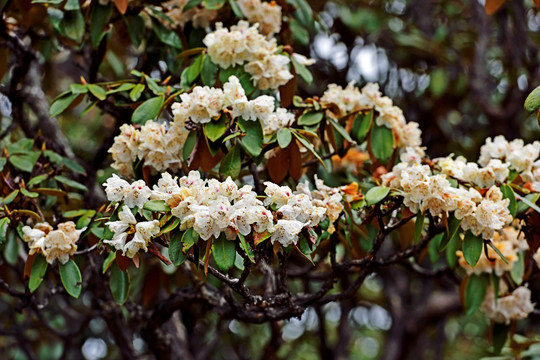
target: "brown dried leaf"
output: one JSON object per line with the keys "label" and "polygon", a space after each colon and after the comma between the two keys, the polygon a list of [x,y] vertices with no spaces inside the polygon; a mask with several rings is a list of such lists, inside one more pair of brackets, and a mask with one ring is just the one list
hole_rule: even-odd
{"label": "brown dried leaf", "polygon": [[493,14],[503,6],[506,1],[507,0],[485,0],[485,10],[486,14],[491,15]]}
{"label": "brown dried leaf", "polygon": [[267,163],[267,167],[268,173],[273,182],[278,183],[284,180],[288,173],[290,162],[290,157],[288,156],[288,152],[281,149],[278,149],[274,156],[269,159]]}
{"label": "brown dried leaf", "polygon": [[127,9],[128,5],[128,0],[113,0],[114,3],[119,12],[123,15],[124,15]]}

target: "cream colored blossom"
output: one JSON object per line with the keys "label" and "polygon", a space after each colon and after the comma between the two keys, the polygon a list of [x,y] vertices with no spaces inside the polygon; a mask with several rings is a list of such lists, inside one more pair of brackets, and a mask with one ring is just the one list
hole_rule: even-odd
{"label": "cream colored blossom", "polygon": [[[189,0],[171,0],[163,4],[164,9],[166,10],[165,13],[174,23],[184,27],[186,23],[191,21],[194,28],[208,28],[210,24],[217,16],[217,10],[209,10],[202,6],[195,6],[185,12],[184,9]],[[169,25],[168,21],[164,24]]]}
{"label": "cream colored blossom", "polygon": [[278,220],[274,228],[271,239],[273,245],[277,241],[284,247],[289,246],[298,242],[299,235],[301,231],[305,225],[301,222],[296,220],[285,220],[281,219],[283,220]]}
{"label": "cream colored blossom", "polygon": [[260,0],[237,0],[237,4],[250,23],[257,23],[260,25],[261,33],[267,36],[271,36],[280,31],[282,19],[282,14],[281,7],[274,2],[276,1],[264,2]]}
{"label": "cream colored blossom", "polygon": [[119,172],[123,176],[129,178],[133,177],[133,163],[138,155],[139,137],[139,131],[135,129],[133,125],[123,124],[120,128],[121,134],[115,137],[113,145],[108,151],[112,156],[114,161],[111,167]]}
{"label": "cream colored blossom", "polygon": [[65,264],[77,249],[76,243],[79,239],[80,235],[86,228],[76,229],[75,223],[70,221],[58,224],[56,231],[47,223],[39,223],[33,228],[26,226],[23,227],[24,239],[29,245],[30,250],[29,255],[41,253],[46,259],[49,264],[53,264],[54,260],[58,259],[60,263]]}
{"label": "cream colored blossom", "polygon": [[253,60],[246,64],[244,68],[246,72],[250,74],[251,78],[258,88],[262,90],[271,89],[276,89],[285,84],[294,77],[289,70],[289,65],[290,61],[289,57],[282,55],[272,54],[261,59]]}
{"label": "cream colored blossom", "polygon": [[490,286],[487,292],[486,297],[480,309],[485,313],[487,317],[496,322],[508,324],[513,320],[518,320],[526,318],[530,313],[534,311],[534,305],[531,301],[531,291],[522,285],[509,294],[504,296],[499,296],[496,300],[492,287]]}

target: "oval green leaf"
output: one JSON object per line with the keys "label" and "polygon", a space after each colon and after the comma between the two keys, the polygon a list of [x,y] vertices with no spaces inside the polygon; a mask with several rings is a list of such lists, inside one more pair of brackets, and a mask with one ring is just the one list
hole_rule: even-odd
{"label": "oval green leaf", "polygon": [[379,187],[374,187],[372,188],[366,193],[365,198],[366,201],[368,206],[370,206],[379,202],[383,200],[388,194],[390,190],[390,188],[383,186],[377,186]]}
{"label": "oval green leaf", "polygon": [[64,287],[68,294],[77,299],[80,296],[82,288],[82,278],[81,273],[76,263],[71,259],[68,262],[59,266],[61,280]]}
{"label": "oval green leaf", "polygon": [[159,113],[162,106],[164,102],[164,96],[159,96],[147,100],[144,102],[134,111],[131,119],[133,123],[143,125],[149,120],[153,120]]}
{"label": "oval green leaf", "polygon": [[231,268],[234,264],[235,259],[236,255],[236,250],[235,241],[231,241],[226,239],[223,233],[219,238],[214,240],[212,248],[212,253],[215,261],[219,269],[226,271]]}
{"label": "oval green leaf", "polygon": [[123,304],[127,299],[129,291],[130,282],[128,273],[120,270],[120,269],[116,263],[114,263],[111,268],[111,271],[109,285],[113,297],[117,304]]}

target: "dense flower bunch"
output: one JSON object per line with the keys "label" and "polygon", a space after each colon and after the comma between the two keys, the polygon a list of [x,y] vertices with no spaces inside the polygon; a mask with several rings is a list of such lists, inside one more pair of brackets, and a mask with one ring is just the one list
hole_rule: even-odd
{"label": "dense flower bunch", "polygon": [[498,136],[493,139],[488,138],[485,144],[481,148],[481,154],[478,163],[484,166],[488,166],[495,161],[504,161],[504,165],[510,169],[516,171],[524,182],[530,183],[530,190],[540,193],[540,141],[535,141],[534,143],[525,145],[523,139],[516,139],[509,142],[502,136]]}
{"label": "dense flower bunch", "polygon": [[237,0],[237,3],[241,10],[244,16],[246,16],[250,23],[259,23],[261,33],[269,37],[280,31],[281,27],[282,15],[281,6],[277,5],[275,1],[267,2],[263,2],[260,0]]}
{"label": "dense flower bunch", "polygon": [[175,118],[175,122],[187,121],[188,119],[195,123],[202,124],[207,123],[218,117],[223,110],[230,109],[232,112],[232,118],[242,117],[246,120],[260,121],[265,135],[269,135],[284,127],[291,125],[295,119],[294,114],[290,113],[284,108],[275,109],[275,101],[273,97],[265,95],[260,96],[250,101],[246,96],[245,91],[239,81],[235,76],[231,76],[228,81],[223,85],[223,89],[204,87],[195,87],[191,93],[180,95],[182,103],[174,103],[172,107]]}
{"label": "dense flower bunch", "polygon": [[30,251],[29,254],[42,254],[46,259],[48,263],[52,264],[57,258],[61,264],[65,264],[77,249],[76,243],[79,239],[80,234],[87,228],[76,229],[75,223],[69,221],[57,225],[57,230],[53,230],[53,227],[46,222],[37,224],[32,228],[29,226],[24,226],[22,230],[24,234],[24,240],[28,243]]}
{"label": "dense flower bunch", "polygon": [[323,105],[335,105],[339,110],[337,114],[340,117],[356,112],[374,110],[378,113],[376,124],[380,126],[385,126],[393,130],[396,140],[396,144],[401,150],[401,160],[407,162],[419,162],[424,155],[424,150],[421,146],[421,132],[416,122],[407,122],[402,111],[399,107],[393,105],[393,101],[388,96],[383,96],[379,89],[379,85],[374,83],[369,83],[360,90],[354,82],[350,82],[345,89],[335,84],[330,84],[320,100]]}
{"label": "dense flower bunch", "polygon": [[500,291],[503,295],[496,298],[492,286],[488,289],[485,300],[482,304],[481,309],[486,315],[489,318],[496,322],[508,324],[513,320],[525,319],[530,313],[534,311],[534,305],[531,301],[531,291],[522,285],[509,294],[506,294],[506,286],[502,280],[501,282],[500,288],[505,291]]}
{"label": "dense flower bunch", "polygon": [[[131,211],[128,205],[124,205],[118,214],[119,221],[112,221],[105,223],[114,234],[112,240],[104,240],[103,242],[111,245],[117,250],[121,250],[126,257],[133,258],[141,249],[147,252],[147,246],[151,240],[151,238],[159,233],[160,229],[158,220],[144,221],[137,221],[134,215]],[[130,201],[126,198],[126,204]],[[134,193],[131,190],[131,195]]]}
{"label": "dense flower bunch", "polygon": [[488,248],[488,258],[485,253],[482,253],[478,262],[474,267],[470,266],[465,259],[462,251],[457,251],[458,259],[460,266],[464,268],[468,274],[493,273],[500,277],[506,272],[511,271],[518,260],[520,252],[530,249],[523,233],[513,226],[509,226],[504,228],[501,232],[495,232],[492,241],[493,246],[497,248],[505,257],[504,261],[492,248]]}
{"label": "dense flower bunch", "polygon": [[163,3],[163,7],[168,18],[170,18],[174,24],[177,24],[184,28],[186,23],[191,21],[194,28],[207,28],[210,26],[210,22],[216,18],[218,14],[217,10],[209,10],[201,6],[195,6],[185,11],[184,7],[188,4],[189,0],[171,0]]}
{"label": "dense flower bunch", "polygon": [[228,81],[223,85],[223,89],[197,86],[191,92],[180,95],[182,102],[172,104],[174,120],[170,125],[149,121],[139,129],[132,125],[125,124],[120,127],[121,133],[116,137],[113,145],[109,150],[114,161],[111,166],[123,176],[129,178],[133,176],[133,161],[144,159],[145,166],[151,167],[154,171],[161,172],[167,170],[178,171],[182,164],[182,151],[189,132],[186,127],[188,121],[198,124],[203,124],[218,119],[222,113],[228,112],[233,119],[241,117],[247,120],[260,121],[265,135],[271,135],[280,129],[291,125],[295,120],[295,115],[282,108],[275,108],[275,101],[273,97],[264,95],[249,101],[237,77],[231,76]]}
{"label": "dense flower bunch", "polygon": [[[120,221],[107,223],[116,236],[109,243],[131,257],[141,248],[145,250],[150,238],[159,232],[159,223],[155,221],[138,223],[129,208],[142,209],[149,200],[164,200],[171,209],[171,214],[181,219],[180,230],[193,228],[203,240],[217,238],[223,233],[228,240],[235,240],[238,233],[245,236],[255,232],[261,234],[266,232],[271,233],[272,243],[278,242],[285,246],[297,243],[302,229],[315,227],[325,219],[329,220],[328,233],[335,230],[334,223],[339,217],[343,209],[341,189],[330,188],[317,178],[315,183],[316,189],[311,192],[308,183],[299,184],[295,193],[288,186],[279,186],[270,182],[265,182],[267,198],[262,202],[249,184],[239,188],[229,176],[223,183],[215,179],[202,180],[198,171],[191,171],[188,175],[178,179],[165,172],[151,190],[141,179],[131,184],[115,175],[108,179],[105,184],[107,196],[110,201],[125,202],[119,214]],[[130,227],[135,229],[130,232],[135,234],[131,242],[126,242]]]}
{"label": "dense flower bunch", "polygon": [[207,52],[213,62],[225,69],[239,65],[244,65],[244,70],[251,75],[251,79],[259,89],[277,89],[288,82],[293,76],[289,69],[290,58],[286,55],[278,54],[278,48],[275,39],[266,39],[258,30],[258,23],[250,27],[248,22],[244,21],[240,21],[237,25],[231,26],[230,30],[224,28],[220,22],[216,23],[216,30],[206,35],[202,42],[208,47]]}

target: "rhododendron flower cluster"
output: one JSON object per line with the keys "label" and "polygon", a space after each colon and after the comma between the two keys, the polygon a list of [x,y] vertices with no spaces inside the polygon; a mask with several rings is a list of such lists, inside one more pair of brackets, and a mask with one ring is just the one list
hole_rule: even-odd
{"label": "rhododendron flower cluster", "polygon": [[275,1],[267,2],[263,2],[260,0],[237,0],[237,3],[241,10],[244,16],[246,16],[250,23],[259,23],[261,33],[267,36],[272,36],[280,31],[281,28],[282,16],[281,6],[277,5]]}
{"label": "rhododendron flower cluster", "polygon": [[[496,298],[491,285],[487,292],[486,297],[480,309],[486,314],[486,316],[496,322],[508,324],[513,320],[518,320],[526,318],[530,313],[534,311],[534,305],[531,301],[531,291],[527,288],[523,286],[518,287],[514,291],[507,295]],[[505,288],[504,282],[501,281],[501,289]],[[503,293],[507,291],[500,291]]]}
{"label": "rhododendron flower cluster", "polygon": [[37,224],[32,228],[29,226],[24,226],[22,230],[24,234],[24,239],[29,245],[30,255],[38,253],[43,255],[48,263],[52,264],[57,258],[62,265],[68,262],[70,256],[74,254],[77,249],[76,243],[79,239],[80,234],[87,228],[77,229],[74,222],[68,221],[57,225],[57,230],[53,230],[53,227],[46,222]]}
{"label": "rhododendron flower cluster", "polygon": [[[217,10],[209,10],[204,7],[196,6],[192,7],[186,11],[183,10],[189,1],[187,0],[171,0],[163,3],[163,7],[165,10],[165,14],[171,19],[173,23],[184,27],[186,23],[191,21],[194,28],[208,28],[210,24],[217,16]],[[170,22],[165,21],[165,25]]]}
{"label": "rhododendron flower cluster", "polygon": [[277,54],[278,50],[275,38],[268,40],[258,32],[259,23],[250,27],[248,22],[244,21],[239,21],[237,25],[231,26],[230,30],[223,28],[222,23],[216,23],[216,30],[206,35],[202,42],[208,47],[207,52],[213,62],[225,69],[239,65],[244,65],[244,70],[251,75],[253,81],[259,89],[277,89],[288,82],[293,76],[289,69],[290,60],[288,56]]}
{"label": "rhododendron flower cluster", "polygon": [[488,248],[488,258],[485,253],[482,253],[476,265],[472,267],[468,264],[463,255],[463,251],[457,251],[458,259],[460,266],[464,268],[468,274],[493,273],[500,277],[506,272],[511,271],[519,258],[519,252],[527,250],[529,247],[524,237],[524,234],[519,232],[519,230],[512,226],[507,226],[500,232],[495,232],[491,243],[502,253],[506,260],[506,263],[492,248]]}
{"label": "rhododendron flower cluster", "polygon": [[126,257],[133,258],[138,251],[141,250],[147,251],[147,246],[153,236],[157,235],[160,232],[159,221],[157,220],[138,222],[128,206],[124,205],[118,214],[119,221],[106,222],[106,224],[114,234],[112,240],[104,240],[103,242],[111,245],[117,250],[121,250]]}
{"label": "rhododendron flower cluster", "polygon": [[531,144],[525,145],[523,139],[516,139],[510,142],[506,140],[503,136],[498,136],[493,139],[488,138],[485,143],[481,148],[481,154],[478,163],[485,166],[493,161],[492,159],[500,160],[505,162],[507,167],[518,172],[523,181],[531,183],[530,189],[536,192],[540,192],[540,142],[536,141]]}
{"label": "rhododendron flower cluster", "polygon": [[260,96],[252,100],[248,100],[244,90],[237,77],[231,76],[223,86],[223,89],[196,86],[191,93],[182,94],[181,97],[182,102],[173,104],[172,107],[175,118],[175,122],[182,122],[188,119],[195,123],[207,123],[218,117],[223,110],[231,109],[233,118],[241,117],[247,120],[260,121],[265,135],[271,134],[284,127],[289,126],[294,122],[295,118],[294,114],[290,113],[284,108],[275,109],[275,101],[273,97],[265,95]]}
{"label": "rhododendron flower cluster", "polygon": [[508,209],[509,199],[504,199],[500,189],[496,186],[491,187],[484,197],[474,188],[453,187],[444,174],[431,175],[431,168],[426,165],[400,163],[394,167],[392,171],[382,176],[383,185],[398,189],[403,191],[404,203],[412,212],[429,211],[433,216],[440,215],[444,212],[454,212],[456,219],[462,219],[461,226],[464,230],[470,229],[474,235],[482,235],[484,239],[491,239],[495,231],[500,230],[513,220]]}
{"label": "rhododendron flower cluster", "polygon": [[402,148],[401,155],[401,160],[405,162],[414,163],[420,162],[421,158],[425,155],[424,150],[421,146],[421,132],[416,122],[407,122],[401,109],[393,104],[392,100],[388,96],[383,96],[379,89],[379,85],[374,83],[368,83],[361,90],[355,86],[355,82],[351,81],[345,89],[335,84],[330,84],[321,99],[321,103],[328,105],[333,104],[337,106],[339,110],[338,116],[342,117],[348,114],[361,111],[375,110],[378,114],[376,120],[376,124],[380,126],[383,125],[393,130],[397,142],[396,143],[398,147]]}
{"label": "rhododendron flower cluster", "polygon": [[[270,182],[265,182],[267,198],[262,202],[249,184],[239,188],[229,176],[223,183],[216,179],[202,180],[198,171],[191,171],[188,175],[178,179],[165,172],[151,190],[141,179],[131,184],[115,175],[108,179],[104,185],[109,201],[125,202],[119,214],[120,221],[106,223],[116,235],[108,242],[131,258],[140,248],[145,250],[150,238],[159,232],[159,224],[155,222],[137,222],[130,209],[136,207],[140,209],[150,200],[164,200],[171,207],[171,214],[181,219],[180,230],[193,228],[203,240],[217,238],[223,233],[228,240],[235,240],[238,233],[245,236],[253,232],[262,233],[267,231],[272,234],[272,242],[278,242],[285,246],[297,243],[303,227],[314,227],[328,217],[329,222],[328,233],[335,231],[334,223],[339,217],[343,209],[341,189],[328,187],[320,179],[316,179],[315,184],[316,189],[310,191],[308,183],[299,184],[295,193],[288,186],[279,186]],[[134,232],[133,240],[126,242],[128,235]]]}

